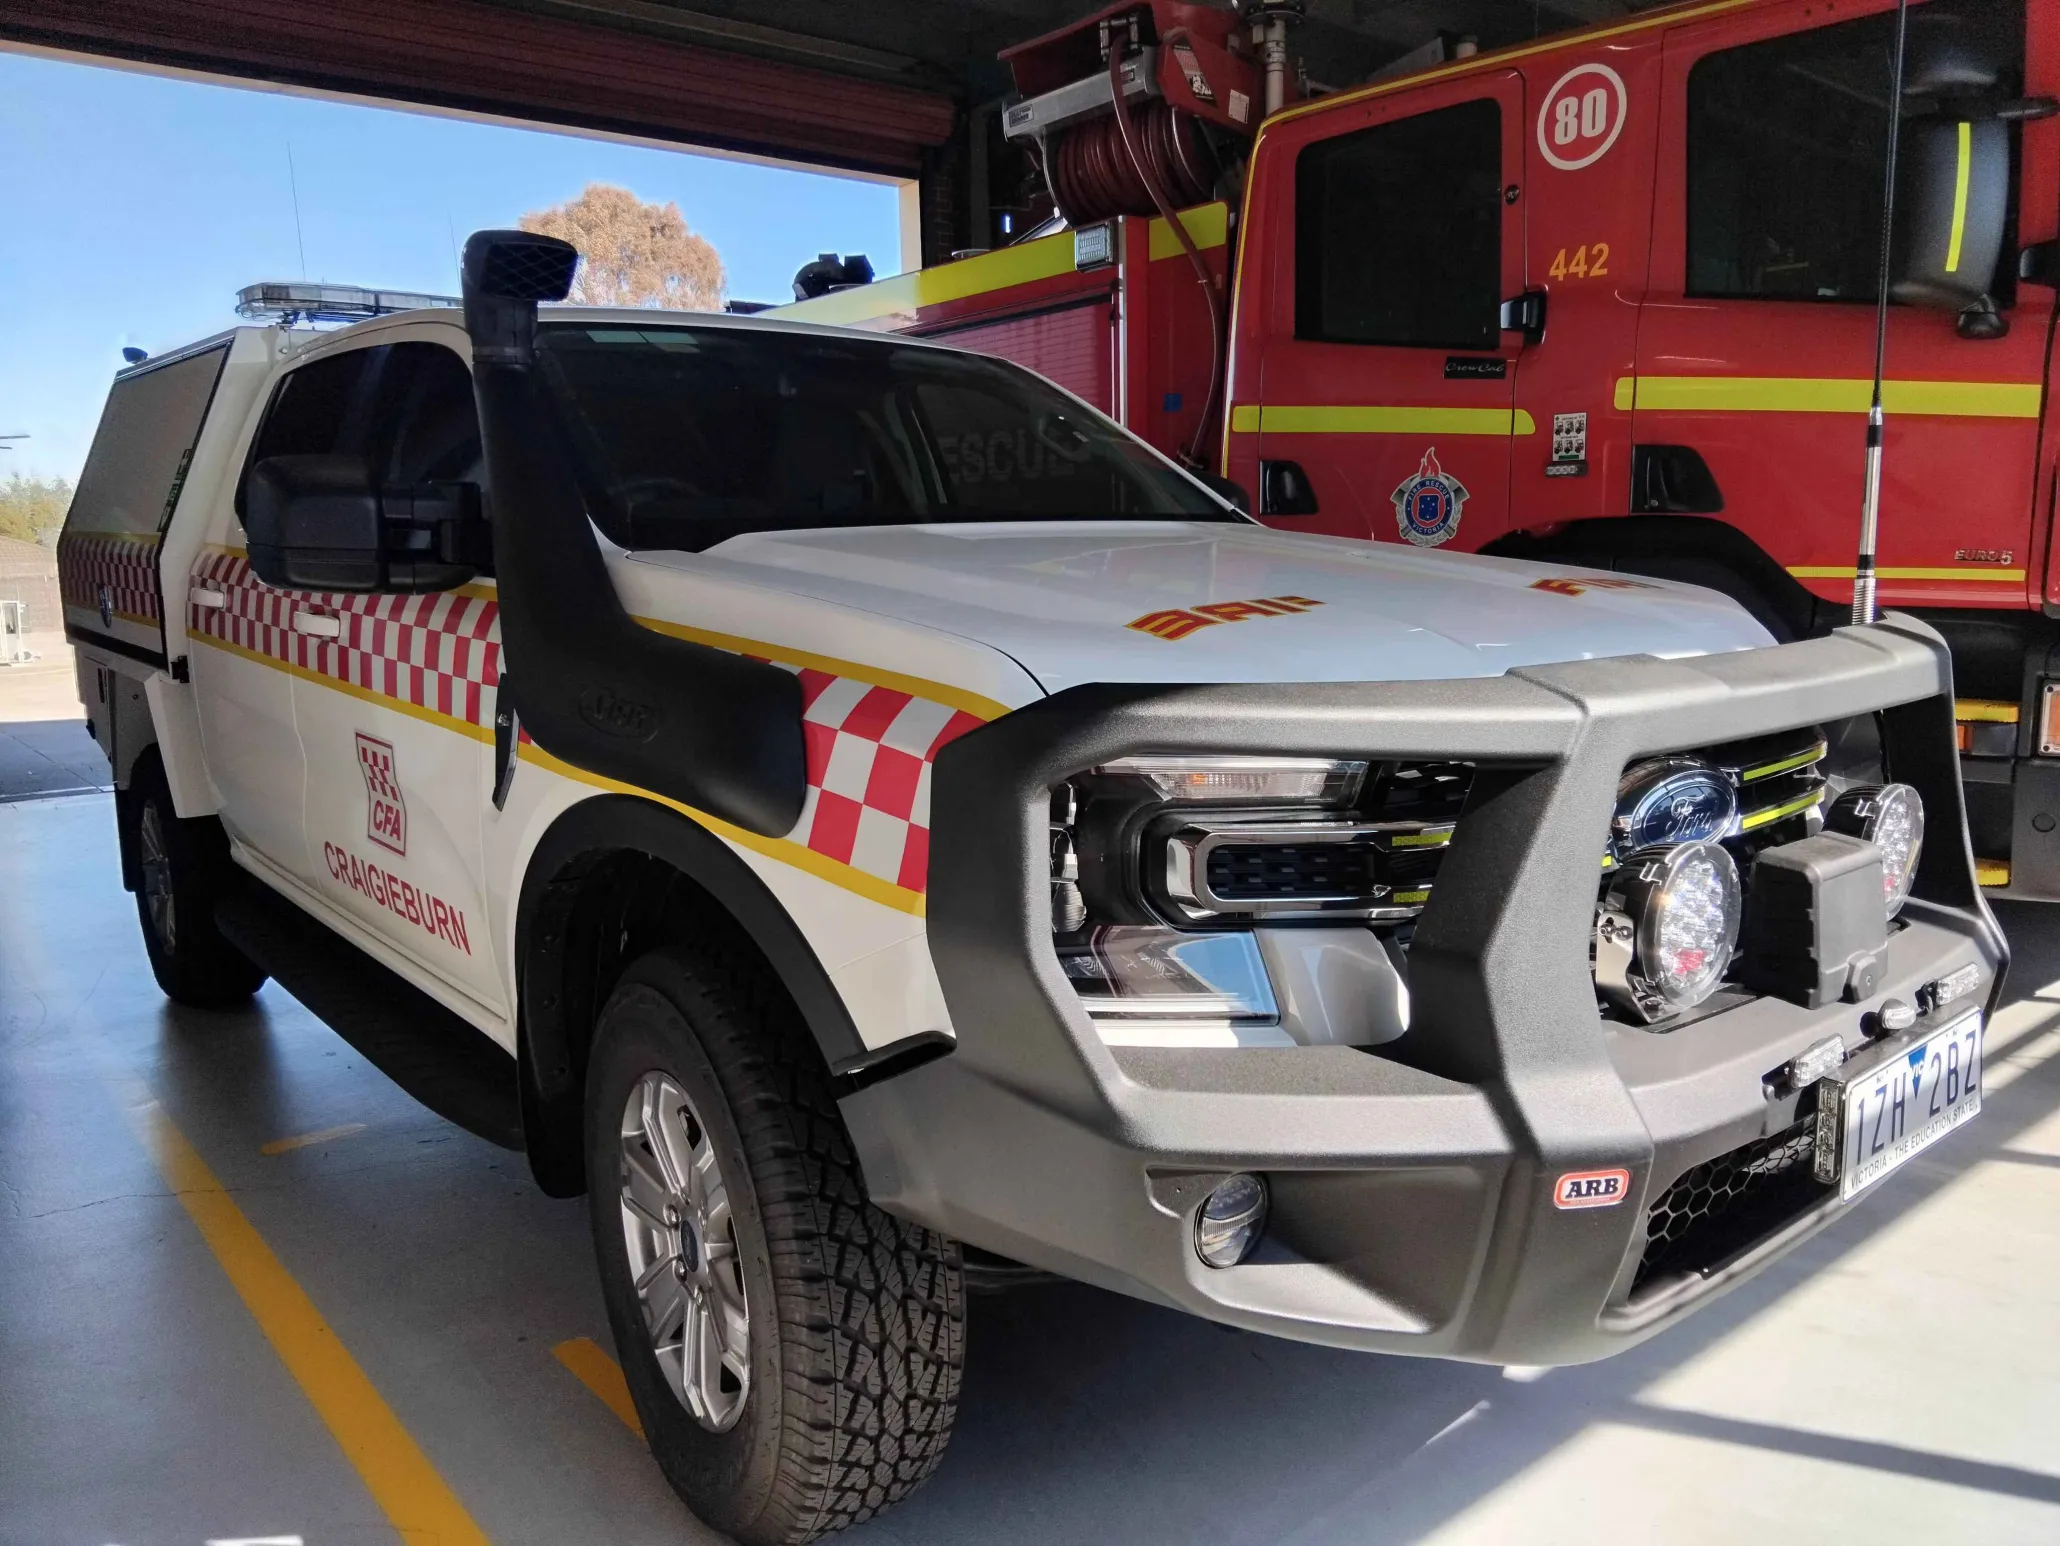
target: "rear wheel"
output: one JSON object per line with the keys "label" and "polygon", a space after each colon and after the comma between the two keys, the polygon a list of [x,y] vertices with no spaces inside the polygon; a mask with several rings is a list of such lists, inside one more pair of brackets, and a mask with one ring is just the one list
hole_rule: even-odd
{"label": "rear wheel", "polygon": [[176,1003],[201,1008],[227,1008],[247,1001],[265,981],[267,975],[223,937],[216,926],[214,907],[229,876],[229,860],[219,826],[210,820],[177,817],[161,766],[153,759],[138,766],[126,798],[139,919],[152,971],[162,991]]}
{"label": "rear wheel", "polygon": [[779,985],[740,952],[663,950],[633,963],[601,1012],[588,1074],[586,1113],[590,1215],[605,1299],[627,1382],[653,1452],[670,1482],[700,1517],[749,1546],[796,1543],[860,1522],[914,1490],[941,1459],[955,1412],[964,1343],[962,1266],[955,1243],[871,1206],[817,1049]]}

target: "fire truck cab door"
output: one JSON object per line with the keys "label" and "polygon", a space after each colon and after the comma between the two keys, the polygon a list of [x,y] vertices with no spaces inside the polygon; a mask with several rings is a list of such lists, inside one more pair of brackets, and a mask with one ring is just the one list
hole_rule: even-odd
{"label": "fire truck cab door", "polygon": [[[1615,407],[1630,409],[1642,459],[1664,452],[1696,476],[1632,491],[1633,509],[1720,513],[1818,595],[1836,603],[1850,599],[1863,490],[1864,430],[1873,367],[1892,8],[1861,15],[1797,3],[1683,25],[1665,38],[1650,287],[1640,317],[1635,376],[1614,383]],[[2014,254],[2007,240],[1990,289],[2010,328],[2002,338],[1959,337],[1953,311],[1893,304],[1886,341],[1884,457],[1879,552],[1881,602],[1893,605],[2024,605],[2042,389],[2052,290],[2013,282]],[[1968,25],[2019,50],[1998,90],[2013,96],[2023,82],[2022,9],[1988,0],[1930,0],[1923,13],[1962,12]],[[2045,184],[2025,180],[2021,224],[2051,226],[2050,155],[2041,155]]]}
{"label": "fire truck cab door", "polygon": [[1523,209],[1518,199],[1526,124],[1522,75],[1508,70],[1459,79],[1282,124],[1256,217],[1287,239],[1267,244],[1258,403],[1232,406],[1232,462],[1242,433],[1258,433],[1258,513],[1283,528],[1432,546],[1475,547],[1507,528],[1512,434],[1531,431],[1513,404],[1522,334],[1500,326],[1502,305],[1523,290]]}

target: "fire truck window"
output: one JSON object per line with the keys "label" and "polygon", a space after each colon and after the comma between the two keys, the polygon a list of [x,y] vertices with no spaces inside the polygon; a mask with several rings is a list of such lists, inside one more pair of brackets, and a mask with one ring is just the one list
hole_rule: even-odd
{"label": "fire truck window", "polygon": [[[1687,98],[1687,293],[1692,296],[1873,303],[1877,289],[1879,235],[1894,36],[1894,13],[1883,13],[1708,54],[1690,71]],[[1931,37],[1974,46],[2005,65],[1997,95],[2014,96],[2022,73],[2022,8],[1989,0],[1936,0],[1911,17],[1910,49],[1913,65]]]}
{"label": "fire truck window", "polygon": [[1500,108],[1494,100],[1476,100],[1313,144],[1300,151],[1296,166],[1296,337],[1308,340],[1488,351],[1500,344],[1502,163]]}

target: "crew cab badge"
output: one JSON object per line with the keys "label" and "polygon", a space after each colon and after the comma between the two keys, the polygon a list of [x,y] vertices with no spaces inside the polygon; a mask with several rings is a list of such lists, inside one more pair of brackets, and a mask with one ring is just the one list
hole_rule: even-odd
{"label": "crew cab badge", "polygon": [[1418,546],[1439,546],[1450,540],[1458,530],[1468,492],[1456,479],[1443,472],[1432,447],[1427,450],[1415,474],[1403,481],[1390,496],[1395,506],[1399,532],[1403,539]]}
{"label": "crew cab badge", "polygon": [[1562,1211],[1614,1206],[1625,1200],[1630,1188],[1630,1174],[1625,1168],[1570,1172],[1561,1175],[1554,1186],[1553,1204]]}
{"label": "crew cab badge", "polygon": [[356,735],[356,751],[368,798],[367,835],[370,840],[401,856],[407,853],[407,819],[405,802],[398,781],[393,745],[358,731]]}

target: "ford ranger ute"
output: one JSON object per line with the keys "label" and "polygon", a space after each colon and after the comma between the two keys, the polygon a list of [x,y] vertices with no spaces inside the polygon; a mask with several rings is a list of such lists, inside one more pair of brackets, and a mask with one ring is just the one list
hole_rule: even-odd
{"label": "ford ranger ute", "polygon": [[330,331],[245,327],[123,372],[113,390],[59,550],[67,624],[94,733],[114,763],[123,868],[158,982],[180,1004],[232,1005],[273,975],[430,1103],[526,1154],[547,1193],[586,1196],[615,1346],[655,1458],[694,1510],[745,1543],[802,1541],[869,1517],[919,1484],[943,1453],[961,1384],[966,1286],[1055,1273],[1247,1329],[1353,1349],[1532,1365],[1588,1361],[1636,1344],[1749,1277],[1980,1108],[1982,1020],[1999,993],[2006,948],[1977,888],[1960,795],[1948,655],[1934,631],[1902,616],[1783,646],[1726,596],[1674,582],[1270,530],[1078,399],[1011,364],[929,343],[773,319],[560,308],[577,254],[547,237],[485,231],[466,246],[463,311],[314,296],[301,313],[366,318]]}

